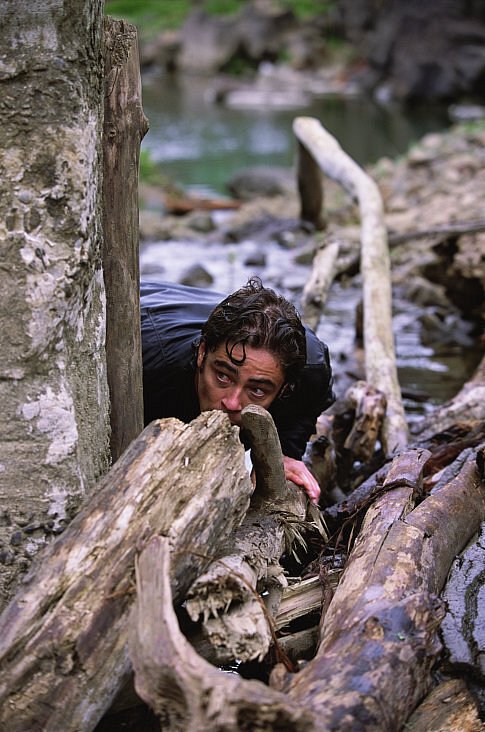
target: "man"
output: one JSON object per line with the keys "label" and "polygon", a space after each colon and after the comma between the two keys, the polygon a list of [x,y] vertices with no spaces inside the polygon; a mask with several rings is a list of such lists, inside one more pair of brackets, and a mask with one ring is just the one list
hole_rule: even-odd
{"label": "man", "polygon": [[332,377],[327,348],[310,329],[304,327],[293,304],[264,286],[255,276],[243,287],[221,301],[222,296],[206,290],[169,283],[141,283],[141,326],[143,350],[143,377],[145,424],[162,417],[176,417],[188,423],[203,411],[218,409],[227,413],[232,424],[241,425],[241,410],[249,404],[259,404],[272,414],[280,438],[286,477],[304,488],[314,503],[318,501],[320,487],[301,459],[319,414],[333,402]]}

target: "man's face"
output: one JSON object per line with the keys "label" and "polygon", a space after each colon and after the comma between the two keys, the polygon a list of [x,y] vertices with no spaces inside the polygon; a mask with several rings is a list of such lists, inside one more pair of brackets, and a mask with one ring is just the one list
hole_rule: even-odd
{"label": "man's face", "polygon": [[[204,341],[199,347],[197,359],[196,386],[201,411],[220,410],[228,414],[232,424],[241,425],[241,410],[249,404],[257,404],[267,409],[279,393],[284,383],[283,370],[278,360],[265,349],[257,349],[245,346],[245,361],[237,367],[227,356],[225,344],[219,345],[215,351],[206,350]],[[244,356],[242,345],[236,345],[233,351],[234,358],[238,360]]]}

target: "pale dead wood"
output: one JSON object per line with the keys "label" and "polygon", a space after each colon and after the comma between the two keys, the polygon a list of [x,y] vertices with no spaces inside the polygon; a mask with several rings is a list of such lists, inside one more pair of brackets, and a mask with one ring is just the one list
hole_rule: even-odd
{"label": "pale dead wood", "polygon": [[346,191],[358,201],[361,218],[361,271],[363,279],[364,337],[366,380],[373,386],[383,391],[387,399],[387,412],[383,427],[383,439],[386,452],[389,456],[406,447],[408,440],[408,430],[398,382],[392,324],[392,309],[390,261],[382,200],[377,185],[342,149],[333,136],[328,133],[316,118],[300,117],[294,120],[293,129],[298,140],[309,151],[324,173],[343,186]]}
{"label": "pale dead wood", "polygon": [[276,612],[286,580],[279,562],[282,554],[290,549],[285,526],[291,517],[296,524],[303,522],[306,516],[308,500],[303,490],[286,480],[280,443],[273,419],[266,410],[256,405],[250,405],[242,411],[242,429],[251,448],[251,457],[256,477],[256,488],[251,500],[251,507],[240,526],[222,547],[218,557],[203,575],[197,578],[187,593],[186,609],[193,622],[202,617],[203,632],[214,648],[215,656],[219,663],[228,663],[236,658],[242,661],[261,659],[265,656],[273,640],[273,629],[268,622],[268,613],[258,594],[266,589],[271,592],[272,613]]}
{"label": "pale dead wood", "polygon": [[312,264],[312,271],[304,286],[301,299],[302,307],[302,314],[304,322],[316,331],[327,299],[329,290],[337,271],[337,262],[340,246],[339,242],[335,241],[329,243],[315,254]]}
{"label": "pale dead wood", "polygon": [[370,461],[374,453],[377,440],[379,436],[382,424],[385,418],[386,400],[384,393],[362,381],[357,381],[345,392],[345,403],[355,411],[354,421],[351,429],[344,442],[343,447],[350,452],[353,458],[365,462]]}
{"label": "pale dead wood", "polygon": [[149,127],[143,112],[141,101],[141,85],[136,27],[121,20],[104,17],[105,85],[103,141],[103,270],[106,293],[106,348],[107,374],[110,396],[111,437],[110,442],[112,460],[114,463],[130,443],[143,429],[142,358],[140,323],[138,201],[138,177],[140,144]]}
{"label": "pale dead wood", "polygon": [[155,712],[160,719],[161,728],[178,732],[212,732],[216,729],[233,732],[243,729],[273,730],[278,728],[294,732],[306,732],[311,728],[312,716],[309,711],[289,705],[283,695],[257,681],[248,681],[235,674],[226,674],[200,658],[180,631],[173,608],[169,578],[170,572],[169,542],[161,537],[154,537],[139,557],[137,568],[137,599],[130,627],[130,655],[135,673],[135,687],[138,694]]}
{"label": "pale dead wood", "polygon": [[457,395],[435,409],[428,415],[414,425],[411,431],[413,439],[417,441],[424,441],[439,432],[443,432],[459,422],[485,421],[485,355],[481,361],[471,379],[465,383]]}
{"label": "pale dead wood", "polygon": [[71,732],[92,730],[128,677],[130,668],[127,650],[128,617],[133,600],[133,580],[134,558],[138,547],[156,533],[166,534],[173,550],[172,584],[175,600],[181,603],[189,585],[208,563],[208,558],[234,529],[247,509],[252,487],[244,462],[244,449],[226,415],[221,412],[208,412],[186,425],[174,419],[153,421],[131,445],[99,485],[98,492],[57,540],[44,550],[26,578],[24,586],[0,616],[0,726],[12,732],[30,729]]}

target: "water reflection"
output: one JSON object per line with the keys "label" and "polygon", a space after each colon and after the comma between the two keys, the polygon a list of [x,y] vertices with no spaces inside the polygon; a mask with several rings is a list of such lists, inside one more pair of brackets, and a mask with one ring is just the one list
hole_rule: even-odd
{"label": "water reflection", "polygon": [[316,116],[337,139],[345,151],[361,165],[370,163],[385,155],[393,157],[406,151],[410,143],[429,131],[444,129],[449,123],[445,108],[429,108],[404,112],[400,108],[384,107],[367,98],[334,98],[314,99],[310,106],[295,110],[259,109],[232,109],[207,101],[208,91],[213,82],[188,76],[161,75],[144,78],[143,91],[143,106],[150,123],[150,129],[143,142],[143,146],[150,149],[155,160],[159,161],[168,176],[189,189],[204,190],[227,194],[226,183],[230,177],[244,168],[260,165],[293,166],[295,153],[295,142],[292,130],[293,119],[300,115]]}

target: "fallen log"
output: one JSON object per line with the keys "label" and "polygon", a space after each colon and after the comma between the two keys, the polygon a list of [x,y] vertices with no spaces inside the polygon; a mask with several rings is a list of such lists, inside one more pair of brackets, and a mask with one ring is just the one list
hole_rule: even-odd
{"label": "fallen log", "polygon": [[461,422],[469,422],[473,420],[485,421],[485,355],[470,380],[466,382],[458,394],[450,400],[439,406],[428,415],[415,424],[411,430],[413,440],[422,442],[436,434],[444,431]]}
{"label": "fallen log", "polygon": [[437,596],[444,583],[452,561],[480,525],[485,515],[484,491],[474,459],[467,462],[456,479],[412,510],[412,495],[417,486],[416,468],[422,468],[424,455],[418,450],[395,459],[386,479],[387,485],[397,483],[397,487],[380,498],[368,511],[345,571],[324,620],[319,651],[316,656],[289,685],[288,693],[297,704],[311,704],[319,716],[320,729],[351,729],[354,723],[362,730],[379,730],[400,729],[416,705],[432,686],[430,671],[440,649],[436,632],[444,612]]}
{"label": "fallen log", "polygon": [[174,418],[152,422],[131,445],[99,485],[98,493],[77,516],[62,535],[39,555],[21,589],[0,617],[0,728],[21,732],[29,729],[70,732],[91,731],[129,676],[130,666],[127,649],[128,618],[133,600],[133,568],[137,548],[157,533],[164,533],[173,550],[172,583],[175,600],[181,603],[190,584],[207,565],[218,546],[240,522],[248,506],[252,487],[244,462],[244,448],[225,414],[211,411],[202,415],[187,426]]}
{"label": "fallen log", "polygon": [[315,118],[299,117],[294,120],[293,127],[295,135],[324,173],[340,184],[354,198],[358,201],[361,218],[361,270],[363,281],[364,325],[364,337],[366,380],[385,394],[387,401],[387,411],[383,426],[382,437],[386,454],[391,456],[407,446],[409,435],[398,381],[392,323],[390,260],[382,199],[376,184],[342,149],[334,137],[328,133]]}
{"label": "fallen log", "polygon": [[160,717],[164,730],[207,730],[219,728],[229,732],[246,728],[325,731],[341,729],[378,730],[400,729],[431,685],[430,671],[440,649],[435,633],[444,612],[436,594],[441,588],[454,555],[460,551],[484,518],[484,492],[474,459],[466,462],[456,479],[412,510],[422,482],[422,470],[428,453],[418,450],[396,457],[386,479],[389,491],[369,510],[349,562],[323,621],[319,653],[297,674],[282,673],[279,668],[271,677],[278,690],[219,671],[199,657],[180,632],[173,612],[168,580],[168,545],[157,538],[140,557],[138,576],[139,592],[130,641],[137,691]]}
{"label": "fallen log", "polygon": [[432,237],[443,237],[458,236],[485,231],[485,219],[475,219],[477,220],[459,221],[455,221],[445,225],[437,226],[400,233],[389,233],[388,238],[390,244],[395,245],[418,239]]}

